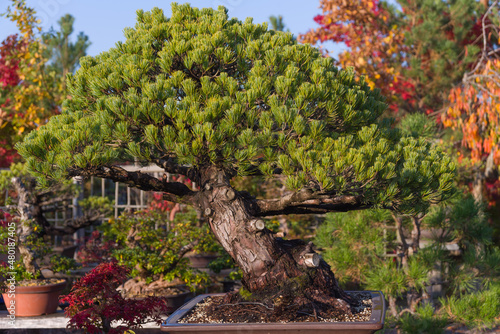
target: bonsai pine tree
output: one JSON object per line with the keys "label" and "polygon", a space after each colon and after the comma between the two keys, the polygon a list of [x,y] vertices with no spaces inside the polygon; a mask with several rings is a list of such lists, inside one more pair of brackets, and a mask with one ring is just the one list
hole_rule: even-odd
{"label": "bonsai pine tree", "polygon": [[[403,136],[389,121],[378,119],[387,106],[378,90],[371,90],[362,77],[358,82],[353,71],[336,69],[331,58],[324,58],[318,50],[308,45],[298,45],[290,33],[269,31],[266,25],[229,19],[225,8],[200,10],[186,5],[172,4],[172,17],[167,18],[159,8],[148,12],[138,11],[136,27],[125,30],[126,41],[95,57],[82,57],[80,70],[67,78],[70,98],[65,101],[62,114],[52,117],[48,124],[29,134],[17,148],[40,183],[47,186],[50,182],[76,176],[106,178],[145,190],[162,192],[168,201],[190,204],[206,214],[212,232],[242,270],[244,286],[256,299],[259,295],[280,304],[289,297],[291,301],[346,304],[336,299],[350,299],[341,289],[329,267],[315,252],[312,245],[301,241],[278,238],[265,228],[262,218],[276,215],[299,214],[317,214],[377,207],[408,213],[424,211],[431,203],[440,201],[451,193],[454,167],[449,159],[425,141]],[[263,176],[280,179],[292,193],[279,198],[257,198],[232,186],[231,181],[237,175]],[[128,171],[119,165],[136,162],[159,165],[165,172],[185,175],[199,185],[201,190],[195,191],[182,184],[136,171]]]}

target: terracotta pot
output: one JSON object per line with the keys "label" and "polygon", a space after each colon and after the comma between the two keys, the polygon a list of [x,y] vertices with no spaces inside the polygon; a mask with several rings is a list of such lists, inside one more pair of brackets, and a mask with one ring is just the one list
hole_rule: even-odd
{"label": "terracotta pot", "polygon": [[[33,316],[37,316],[45,314],[55,313],[59,304],[59,295],[66,286],[66,282],[59,283],[37,286],[16,286],[15,293],[2,293],[6,307],[10,314],[17,316],[15,317]],[[12,300],[15,303],[11,303]]]}
{"label": "terracotta pot", "polygon": [[365,334],[372,333],[383,328],[386,308],[383,294],[379,291],[369,291],[372,296],[372,312],[370,320],[365,322],[327,322],[277,323],[213,324],[188,324],[178,323],[178,320],[187,314],[199,302],[208,296],[223,295],[221,294],[211,294],[199,295],[184,305],[175,312],[162,324],[161,328],[162,332],[171,333],[195,334],[199,333],[210,334],[234,334],[238,333],[267,334],[305,334],[309,333],[320,334],[346,333],[357,334]]}

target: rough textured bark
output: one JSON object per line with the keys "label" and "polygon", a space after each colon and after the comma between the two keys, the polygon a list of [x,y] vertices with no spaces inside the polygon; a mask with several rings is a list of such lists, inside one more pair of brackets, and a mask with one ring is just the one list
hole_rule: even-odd
{"label": "rough textured bark", "polygon": [[22,258],[23,264],[28,272],[34,274],[40,269],[36,261],[36,253],[29,245],[28,241],[29,237],[36,233],[30,223],[33,217],[32,216],[33,205],[28,192],[25,186],[22,182],[20,178],[16,177],[12,179],[12,181],[18,195],[18,203],[17,208],[20,218],[20,226],[18,226],[19,232],[18,249]]}
{"label": "rough textured bark", "polygon": [[389,304],[389,308],[392,316],[396,318],[399,316],[396,302],[397,301],[395,297],[391,296],[388,296]]}
{"label": "rough textured bark", "polygon": [[421,223],[421,218],[419,217],[414,216],[410,219],[412,219],[412,223],[413,227],[411,234],[412,242],[411,246],[412,248],[413,254],[415,254],[419,251],[420,247],[420,239],[421,231],[420,227]]}
{"label": "rough textured bark", "polygon": [[229,176],[224,171],[210,168],[201,175],[201,183],[203,190],[198,199],[201,207],[209,216],[208,221],[213,232],[226,251],[231,255],[243,272],[243,281],[245,286],[250,292],[273,299],[279,294],[280,298],[292,298],[303,297],[320,302],[328,300],[330,304],[337,303],[339,307],[349,308],[347,304],[336,299],[340,298],[349,301],[349,298],[338,285],[336,280],[328,265],[322,259],[316,267],[308,267],[306,260],[306,254],[315,254],[312,245],[299,240],[284,240],[276,237],[266,229],[261,229],[256,221],[259,217],[253,216],[252,200],[244,197],[232,188],[229,181]]}
{"label": "rough textured bark", "polygon": [[393,219],[395,220],[397,233],[397,241],[401,244],[401,248],[398,255],[399,256],[401,260],[401,264],[403,268],[408,268],[408,251],[409,247],[406,241],[406,238],[403,229],[402,222],[403,224],[403,218],[400,216],[395,215],[397,214],[393,214]]}
{"label": "rough textured bark", "polygon": [[480,171],[479,170],[474,173],[473,185],[472,188],[472,193],[476,203],[483,203],[484,201],[484,174]]}

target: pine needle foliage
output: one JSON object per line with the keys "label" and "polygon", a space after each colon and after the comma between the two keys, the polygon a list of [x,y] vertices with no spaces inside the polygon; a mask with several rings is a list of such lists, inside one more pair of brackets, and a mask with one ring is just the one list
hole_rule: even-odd
{"label": "pine needle foliage", "polygon": [[487,328],[493,327],[500,323],[499,315],[500,313],[500,285],[497,284],[486,290],[471,294],[462,295],[459,297],[453,296],[440,300],[443,304],[443,308],[450,318],[471,327],[481,326]]}
{"label": "pine needle foliage", "polygon": [[378,89],[371,90],[363,77],[357,80],[352,69],[340,70],[335,67],[332,59],[323,57],[319,51],[309,45],[298,45],[290,33],[268,30],[267,24],[254,24],[250,17],[243,22],[228,18],[226,8],[200,9],[173,3],[171,17],[167,19],[161,9],[155,8],[149,12],[138,11],[136,26],[124,30],[126,41],[95,57],[85,57],[80,60],[81,67],[67,82],[70,97],[64,104],[64,110],[39,131],[33,132],[17,148],[41,183],[66,177],[71,169],[88,176],[98,169],[120,163],[138,161],[144,165],[164,159],[200,170],[213,165],[239,175],[284,175],[288,189],[298,190],[306,187],[335,195],[362,195],[367,205],[390,208],[406,212],[417,212],[449,195],[455,168],[450,159],[423,140],[403,136],[390,121],[378,119],[387,107]]}
{"label": "pine needle foliage", "polygon": [[395,239],[390,237],[385,236],[383,232],[383,226],[392,219],[388,210],[364,210],[344,213],[328,213],[324,222],[318,227],[314,241],[315,244],[322,249],[322,256],[331,266],[341,284],[346,284],[353,285],[355,289],[359,289],[362,282],[366,281],[366,274],[374,268],[383,264],[386,260],[384,257],[389,239]]}
{"label": "pine needle foliage", "polygon": [[409,334],[438,334],[445,333],[444,327],[448,324],[448,319],[446,316],[436,315],[436,311],[432,305],[426,304],[417,308],[415,314],[408,313],[404,313],[397,322],[402,333]]}

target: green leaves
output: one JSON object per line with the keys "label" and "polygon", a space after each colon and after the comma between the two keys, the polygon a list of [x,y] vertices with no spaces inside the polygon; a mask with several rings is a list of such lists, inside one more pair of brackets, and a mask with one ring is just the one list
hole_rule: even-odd
{"label": "green leaves", "polygon": [[270,177],[279,169],[286,177],[285,183],[292,189],[307,187],[334,194],[365,195],[365,202],[402,210],[413,210],[445,196],[450,190],[453,165],[426,142],[404,137],[388,122],[377,120],[386,107],[381,96],[356,77],[352,69],[340,70],[335,67],[331,58],[322,57],[320,52],[308,45],[298,45],[288,33],[266,31],[268,26],[228,19],[225,8],[199,10],[188,5],[173,4],[171,19],[166,18],[161,10],[156,8],[149,12],[138,12],[136,27],[125,30],[126,40],[96,57],[83,58],[81,69],[67,81],[71,97],[66,101],[64,112],[19,146],[20,151],[40,176],[54,178],[64,175],[65,169],[75,166],[89,170],[103,165],[138,160],[145,165],[160,157],[171,156],[177,163],[203,168],[212,164],[243,175],[258,170]]}
{"label": "green leaves", "polygon": [[[209,280],[206,274],[190,269],[188,259],[184,256],[183,247],[188,247],[191,243],[195,244],[194,251],[219,251],[220,247],[206,224],[200,227],[196,226],[197,218],[194,210],[177,214],[174,220],[167,225],[163,223],[167,221],[164,203],[156,203],[162,210],[151,212],[139,212],[132,215],[125,214],[104,223],[100,228],[103,240],[111,240],[114,244],[111,254],[121,264],[133,268],[131,274],[146,280],[155,280],[167,277],[171,280],[175,278],[183,280],[193,292],[202,285],[208,284]],[[131,242],[126,239],[131,230],[136,230],[137,238]]]}

